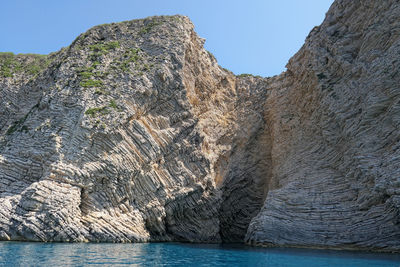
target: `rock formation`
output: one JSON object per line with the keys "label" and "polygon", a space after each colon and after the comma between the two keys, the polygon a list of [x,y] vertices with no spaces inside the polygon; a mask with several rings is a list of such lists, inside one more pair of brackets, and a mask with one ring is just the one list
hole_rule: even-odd
{"label": "rock formation", "polygon": [[337,0],[330,9],[322,25],[313,29],[300,50],[288,63],[286,72],[270,78],[234,74],[220,67],[213,56],[203,48],[204,40],[198,37],[191,22],[185,16],[163,16],[97,26],[77,38],[70,46],[48,56],[0,54],[0,240],[127,242],[169,241],[204,242],[245,242],[249,244],[400,251],[400,19],[400,5],[396,0],[380,1],[365,0],[351,1]]}
{"label": "rock formation", "polygon": [[251,222],[246,235],[246,242],[253,243],[299,246],[400,250],[400,114],[400,5],[398,1],[336,1],[329,10],[322,25],[313,29],[302,48],[287,64],[287,72],[269,82],[270,93],[266,100],[266,118],[272,141],[272,177],[267,198],[260,212]]}

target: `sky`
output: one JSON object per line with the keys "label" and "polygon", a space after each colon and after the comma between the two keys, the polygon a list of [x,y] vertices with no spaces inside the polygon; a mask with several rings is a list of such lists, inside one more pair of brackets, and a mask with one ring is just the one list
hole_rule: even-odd
{"label": "sky", "polygon": [[69,45],[79,34],[96,25],[101,24],[141,18],[157,15],[171,15],[180,14],[188,16],[192,21],[199,36],[206,39],[205,48],[214,54],[221,66],[230,70],[236,74],[247,73],[264,76],[271,76],[279,74],[285,70],[285,66],[288,61],[302,46],[306,37],[313,27],[321,24],[333,0],[199,0],[49,0],[10,0],[2,2],[2,10],[0,18],[0,51],[4,52],[48,54]]}

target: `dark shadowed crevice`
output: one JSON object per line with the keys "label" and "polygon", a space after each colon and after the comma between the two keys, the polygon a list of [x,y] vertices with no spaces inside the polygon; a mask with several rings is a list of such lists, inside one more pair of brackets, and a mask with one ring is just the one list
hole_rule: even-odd
{"label": "dark shadowed crevice", "polygon": [[229,169],[220,189],[222,194],[221,206],[219,211],[220,227],[220,233],[222,241],[227,243],[236,242],[243,242],[246,233],[251,220],[257,215],[265,201],[266,194],[268,191],[268,184],[270,177],[271,164],[270,147],[271,144],[268,132],[263,129],[259,129],[254,135],[250,137],[244,147],[235,147],[232,153],[228,167]]}

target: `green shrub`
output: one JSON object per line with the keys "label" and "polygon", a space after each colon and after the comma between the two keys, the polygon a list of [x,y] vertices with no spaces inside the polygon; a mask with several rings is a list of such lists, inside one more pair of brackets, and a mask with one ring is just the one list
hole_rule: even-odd
{"label": "green shrub", "polygon": [[5,77],[12,77],[13,75],[11,70],[9,66],[2,66],[0,72],[0,76]]}
{"label": "green shrub", "polygon": [[91,51],[96,52],[105,52],[107,51],[104,45],[100,43],[98,43],[96,44],[90,45],[89,48]]}
{"label": "green shrub", "polygon": [[13,57],[16,55],[12,52],[0,52],[0,56],[3,57]]}
{"label": "green shrub", "polygon": [[120,47],[120,43],[117,41],[114,41],[106,43],[106,45],[105,45],[107,50],[113,50],[119,47]]}
{"label": "green shrub", "polygon": [[80,86],[84,87],[85,88],[95,87],[99,87],[103,85],[103,82],[98,80],[94,80],[88,79],[90,80],[85,80],[80,82]]}
{"label": "green shrub", "polygon": [[241,74],[236,76],[241,78],[245,77],[249,77],[262,78],[262,77],[258,75],[254,75],[246,73]]}
{"label": "green shrub", "polygon": [[92,68],[95,68],[101,64],[99,61],[94,61],[92,64]]}
{"label": "green shrub", "polygon": [[78,74],[81,78],[87,80],[85,79],[90,79],[93,75],[93,73],[87,71],[83,71]]}
{"label": "green shrub", "polygon": [[[140,60],[141,61],[143,59],[139,53],[140,53],[141,49],[139,48],[132,48],[130,49],[125,51],[125,52],[122,59],[121,60],[116,62],[122,72],[128,72],[130,69],[130,63],[138,64]],[[139,69],[137,65],[135,69]]]}
{"label": "green shrub", "polygon": [[110,107],[116,109],[118,109],[118,107],[115,101],[116,100],[111,100],[109,106]]}
{"label": "green shrub", "polygon": [[254,76],[252,74],[244,73],[237,76],[240,77],[247,77]]}
{"label": "green shrub", "polygon": [[155,26],[162,24],[161,22],[151,21],[140,30],[139,33],[140,34],[142,35],[147,33],[151,31]]}
{"label": "green shrub", "polygon": [[105,95],[109,93],[104,90],[100,89],[97,88],[94,93],[98,95]]}
{"label": "green shrub", "polygon": [[149,71],[150,70],[150,66],[148,64],[144,64],[142,70],[143,71]]}
{"label": "green shrub", "polygon": [[89,46],[89,49],[94,52],[99,52],[106,53],[110,50],[113,50],[119,47],[120,45],[121,44],[117,41],[110,41],[112,42],[100,43],[94,44]]}
{"label": "green shrub", "polygon": [[216,59],[214,55],[214,54],[209,51],[206,50],[206,51],[211,58]]}
{"label": "green shrub", "polygon": [[[34,76],[47,67],[51,63],[47,55],[27,54],[20,54],[16,55],[10,52],[4,52],[0,54],[0,77],[12,77],[16,73],[25,73]],[[24,58],[30,58],[27,64],[22,64],[20,60]]]}
{"label": "green shrub", "polygon": [[106,114],[108,113],[107,109],[108,108],[104,106],[104,107],[89,108],[89,109],[85,111],[85,114],[90,116],[93,117],[94,117],[100,114],[101,115]]}

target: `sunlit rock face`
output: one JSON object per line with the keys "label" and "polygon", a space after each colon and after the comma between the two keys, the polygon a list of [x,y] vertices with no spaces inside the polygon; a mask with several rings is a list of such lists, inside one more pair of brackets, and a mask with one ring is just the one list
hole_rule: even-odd
{"label": "sunlit rock face", "polygon": [[235,76],[218,66],[214,58],[202,48],[203,41],[194,33],[192,24],[185,16],[157,17],[94,27],[77,38],[72,45],[48,57],[48,66],[35,76],[18,72],[12,77],[6,77],[1,80],[2,97],[7,104],[1,107],[2,132],[0,165],[1,185],[1,229],[4,237],[11,240],[136,242],[141,241],[167,241],[220,242],[218,213],[219,201],[211,166],[215,158],[207,149],[222,150],[216,142],[222,133],[213,133],[206,137],[204,131],[208,127],[214,130],[228,131],[228,126],[214,119],[214,126],[205,126],[210,119],[224,114],[225,107],[213,108],[220,97],[233,100]]}
{"label": "sunlit rock face", "polygon": [[400,4],[396,1],[367,1],[336,1],[329,10],[322,25],[313,29],[299,52],[289,61],[286,73],[270,78],[234,74],[220,67],[213,56],[203,48],[204,40],[198,37],[190,20],[183,16],[163,16],[97,26],[82,34],[68,47],[47,56],[0,54],[0,240],[135,242],[162,241],[207,242],[244,242],[255,245],[322,247],[350,249],[400,250],[400,74]]}

